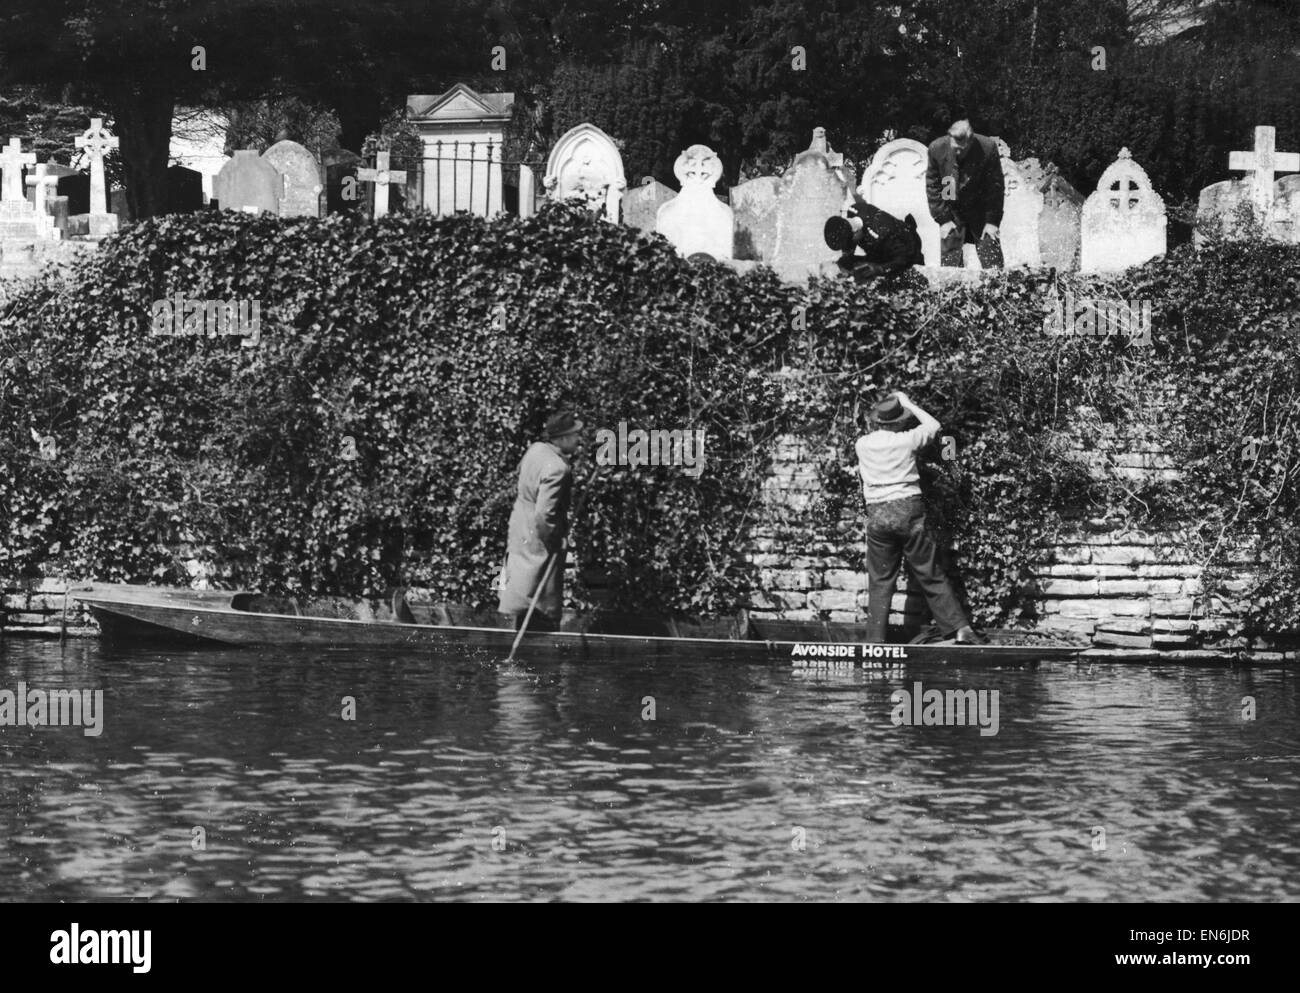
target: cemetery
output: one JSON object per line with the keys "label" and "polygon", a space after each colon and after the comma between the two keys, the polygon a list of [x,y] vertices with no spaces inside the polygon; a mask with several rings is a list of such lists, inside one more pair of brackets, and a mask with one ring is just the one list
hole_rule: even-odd
{"label": "cemetery", "polygon": [[[157,579],[200,575],[312,592],[373,591],[398,578],[473,598],[493,567],[476,537],[496,529],[496,504],[454,508],[457,480],[488,480],[494,493],[525,424],[488,396],[526,381],[544,394],[561,390],[610,424],[688,423],[706,408],[710,466],[624,508],[614,479],[591,478],[591,555],[580,573],[587,602],[616,601],[633,587],[664,609],[750,610],[756,616],[854,621],[866,610],[859,521],[836,453],[849,448],[864,387],[919,378],[944,406],[944,423],[983,423],[988,434],[954,437],[936,476],[973,601],[988,604],[983,622],[1014,620],[1104,646],[1188,653],[1248,644],[1255,653],[1287,653],[1285,609],[1254,614],[1242,592],[1290,573],[1266,534],[1205,535],[1193,495],[1216,487],[1239,507],[1237,466],[1228,474],[1197,443],[1195,430],[1235,447],[1231,418],[1213,408],[1204,373],[1186,369],[1184,350],[1264,349],[1262,362],[1286,382],[1296,374],[1269,345],[1296,292],[1300,156],[1275,149],[1275,129],[1262,125],[1200,197],[1194,244],[1170,250],[1165,205],[1139,161],[1123,146],[1084,196],[1052,164],[999,147],[1005,187],[1004,271],[943,268],[926,196],[926,145],[892,137],[860,164],[835,151],[818,125],[784,171],[718,189],[724,167],[708,144],[682,147],[671,168],[678,187],[626,175],[617,137],[588,122],[567,129],[541,162],[503,159],[514,94],[478,92],[460,83],[441,95],[410,95],[405,112],[422,148],[419,168],[394,169],[389,152],[329,158],[285,137],[261,151],[182,142],[173,155],[176,212],[138,225],[114,210],[103,161],[119,140],[97,118],[77,141],[87,172],[40,164],[16,136],[0,152],[0,271],[11,278],[5,335],[28,343],[15,375],[91,375],[106,355],[141,364],[176,390],[160,423],[129,394],[47,425],[83,496],[55,517],[35,511],[64,487],[38,457],[4,486],[29,516],[12,522],[3,574],[29,577],[22,615],[38,626],[51,609],[39,590],[78,569]],[[926,279],[885,288],[841,279],[822,232],[826,218],[846,213],[855,196],[919,226]],[[127,484],[104,469],[100,452],[129,423],[115,443],[164,453],[137,516],[103,530],[94,509]],[[206,492],[224,505],[275,508],[266,518],[220,523],[188,495],[200,459],[191,437],[222,453]],[[969,381],[1018,383],[1020,412],[988,413],[970,392]],[[395,470],[398,451],[430,453],[399,488],[374,488]],[[221,320],[235,301],[262,313],[256,336]],[[9,397],[9,424],[27,424],[49,399]],[[1225,340],[1213,321],[1234,307],[1256,316]],[[644,499],[656,505],[656,533],[623,526]],[[1100,318],[1062,321],[1057,286]],[[176,523],[150,532],[149,506],[184,505]],[[336,487],[312,513],[303,495],[324,472]],[[895,620],[916,620],[922,602],[902,589]],[[39,297],[57,304],[37,325],[21,320]],[[1171,409],[1169,395],[1205,397],[1197,411]],[[72,282],[54,283],[52,259],[73,262]],[[307,369],[296,349],[306,334],[320,352]],[[1184,283],[1215,285],[1223,299],[1200,299]],[[1280,450],[1262,460],[1269,473],[1289,472]],[[632,562],[671,561],[649,580]],[[1134,521],[1122,540],[1111,537],[1116,514]],[[437,424],[483,439],[469,449]],[[623,550],[612,559],[594,549],[610,540]],[[205,311],[219,332],[202,335]],[[430,556],[428,535],[447,536]],[[82,285],[114,290],[86,298]]]}

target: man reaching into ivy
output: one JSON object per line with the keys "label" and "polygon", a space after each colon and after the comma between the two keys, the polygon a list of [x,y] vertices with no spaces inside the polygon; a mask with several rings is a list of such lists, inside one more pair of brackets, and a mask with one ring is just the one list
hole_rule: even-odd
{"label": "man reaching into ivy", "polygon": [[905,393],[897,392],[873,407],[871,418],[874,428],[858,439],[855,446],[867,509],[867,566],[869,579],[868,636],[873,644],[887,641],[887,621],[901,563],[904,557],[925,594],[933,617],[945,639],[954,637],[958,644],[982,644],[988,639],[973,630],[938,559],[937,546],[927,526],[915,454],[937,436],[941,426],[935,418],[911,402]]}

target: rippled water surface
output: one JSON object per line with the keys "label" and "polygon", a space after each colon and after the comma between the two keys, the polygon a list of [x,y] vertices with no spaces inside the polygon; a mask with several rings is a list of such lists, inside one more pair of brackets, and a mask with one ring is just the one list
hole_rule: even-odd
{"label": "rippled water surface", "polygon": [[[1296,675],[1287,671],[1058,663],[1004,670],[914,664],[899,674],[814,675],[776,665],[679,663],[506,665],[488,658],[237,651],[113,652],[86,641],[67,646],[11,639],[0,651],[0,687],[103,689],[104,733],[94,738],[74,727],[0,727],[0,899],[42,900],[592,900],[1290,900],[1299,896],[1300,719]],[[891,692],[922,686],[999,691],[999,733],[984,737],[976,727],[895,727]],[[1241,717],[1245,696],[1255,698],[1256,720]],[[346,697],[355,698],[355,721],[343,718]]]}

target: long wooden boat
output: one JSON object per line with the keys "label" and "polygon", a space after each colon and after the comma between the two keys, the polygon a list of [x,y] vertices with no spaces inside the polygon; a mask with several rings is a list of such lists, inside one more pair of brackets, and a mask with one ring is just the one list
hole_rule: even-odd
{"label": "long wooden boat", "polygon": [[[345,601],[318,602],[305,613],[298,602],[247,591],[210,591],[114,584],[87,584],[69,589],[70,596],[85,603],[95,616],[106,639],[130,643],[160,641],[220,645],[479,652],[506,657],[516,631],[487,623],[482,615],[470,615],[468,624],[448,604],[417,608],[410,624],[350,606]],[[1029,644],[1021,632],[990,632],[990,645],[868,643],[864,625],[764,620],[746,617],[693,621],[595,614],[578,622],[579,629],[524,634],[520,657],[605,661],[665,658],[696,658],[717,661],[779,661],[804,669],[892,668],[911,660],[949,660],[969,664],[1006,665],[1072,657],[1083,649],[1051,643]]]}

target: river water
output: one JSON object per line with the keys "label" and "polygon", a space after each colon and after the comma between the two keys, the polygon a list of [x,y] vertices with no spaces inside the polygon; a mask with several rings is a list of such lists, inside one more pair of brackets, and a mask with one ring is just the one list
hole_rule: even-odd
{"label": "river water", "polygon": [[[59,645],[11,638],[0,650],[0,690],[103,690],[102,734],[75,727],[0,726],[0,900],[409,900],[1280,901],[1299,897],[1300,719],[1296,675],[1286,670],[1059,663],[1005,670],[910,663],[904,673],[819,674],[766,664],[504,664],[489,658],[212,650],[115,652],[88,641]],[[925,688],[998,691],[998,733],[972,726],[895,726],[891,692]],[[1243,697],[1254,698],[1255,719],[1243,718]]]}

